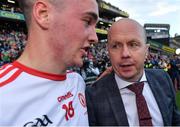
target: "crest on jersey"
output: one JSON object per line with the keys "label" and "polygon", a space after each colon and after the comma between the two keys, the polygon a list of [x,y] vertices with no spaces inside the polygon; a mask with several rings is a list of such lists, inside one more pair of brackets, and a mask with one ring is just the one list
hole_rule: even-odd
{"label": "crest on jersey", "polygon": [[80,102],[82,106],[86,108],[86,101],[85,96],[81,93],[79,93],[78,96]]}

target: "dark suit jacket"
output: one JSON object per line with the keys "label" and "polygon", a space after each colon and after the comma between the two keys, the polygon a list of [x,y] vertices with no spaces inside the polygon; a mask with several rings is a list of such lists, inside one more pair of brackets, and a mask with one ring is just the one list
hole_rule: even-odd
{"label": "dark suit jacket", "polygon": [[[111,74],[104,77],[91,86],[87,87],[86,92],[87,107],[88,109],[89,121],[90,125],[96,125],[121,126],[129,126],[127,118],[120,93],[116,82],[114,77],[114,73],[112,72]],[[172,82],[168,74],[162,70],[148,69],[150,70],[145,70],[147,79],[153,94],[156,100],[163,118],[164,126],[180,125],[180,113],[177,109],[175,98],[175,95]]]}

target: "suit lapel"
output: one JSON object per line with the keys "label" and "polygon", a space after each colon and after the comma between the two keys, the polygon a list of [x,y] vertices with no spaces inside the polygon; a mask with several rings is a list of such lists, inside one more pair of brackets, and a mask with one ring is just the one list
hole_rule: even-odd
{"label": "suit lapel", "polygon": [[114,73],[111,73],[108,80],[107,79],[107,84],[105,85],[108,85],[104,88],[106,88],[107,97],[109,101],[113,111],[113,113],[119,126],[125,126],[129,125],[128,122],[125,110],[122,99],[120,94],[119,89],[116,82],[114,77]]}
{"label": "suit lapel", "polygon": [[159,80],[155,78],[150,74],[149,74],[147,70],[146,73],[147,80],[149,84],[155,98],[159,108],[162,115],[163,121],[165,126],[167,122],[168,113],[167,115],[168,108],[164,102],[166,102],[166,100],[164,100],[163,96],[163,92],[160,87],[159,85],[160,81],[157,81]]}

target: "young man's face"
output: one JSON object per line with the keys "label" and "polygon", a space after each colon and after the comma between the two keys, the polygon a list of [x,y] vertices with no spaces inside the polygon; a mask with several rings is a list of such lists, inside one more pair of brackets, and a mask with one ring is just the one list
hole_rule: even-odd
{"label": "young man's face", "polygon": [[87,53],[87,49],[89,48],[90,44],[90,43],[94,43],[98,41],[95,28],[98,18],[98,6],[96,2],[96,0],[66,0],[65,3],[63,10],[59,9],[54,9],[53,15],[52,30],[53,37],[51,41],[54,52],[57,54],[57,58],[62,57],[59,59],[64,61],[65,66],[82,66],[83,64],[83,58]]}
{"label": "young man's face", "polygon": [[128,21],[123,21],[125,22],[118,23],[114,26],[113,27],[110,32],[110,37],[108,40],[108,47],[110,59],[112,64],[113,68],[118,76],[127,81],[137,81],[142,75],[144,67],[144,62],[148,47],[145,43],[144,35],[141,27],[136,24],[136,23]]}

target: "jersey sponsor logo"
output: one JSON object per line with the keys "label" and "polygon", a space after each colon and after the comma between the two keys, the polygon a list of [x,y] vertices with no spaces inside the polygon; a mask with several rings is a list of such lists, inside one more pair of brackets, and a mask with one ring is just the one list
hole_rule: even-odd
{"label": "jersey sponsor logo", "polygon": [[69,91],[68,93],[62,96],[60,96],[57,98],[58,102],[61,102],[73,96],[73,94]]}
{"label": "jersey sponsor logo", "polygon": [[80,102],[82,106],[86,108],[86,101],[85,96],[81,93],[79,93],[78,96]]}
{"label": "jersey sponsor logo", "polygon": [[47,126],[51,124],[53,124],[53,122],[49,119],[47,115],[43,115],[43,117],[41,118],[37,118],[33,121],[27,122],[28,123],[24,124],[24,127],[25,127],[32,126],[30,127],[37,126]]}

